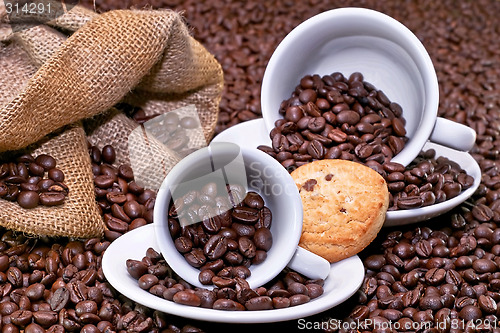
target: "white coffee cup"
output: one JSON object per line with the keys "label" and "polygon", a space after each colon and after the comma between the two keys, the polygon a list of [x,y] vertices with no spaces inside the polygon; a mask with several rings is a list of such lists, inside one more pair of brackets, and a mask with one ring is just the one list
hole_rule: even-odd
{"label": "white coffee cup", "polygon": [[261,100],[262,114],[269,133],[274,127],[275,121],[281,118],[279,111],[281,102],[289,98],[303,76],[315,74],[324,75],[339,71],[347,77],[354,72],[362,73],[365,80],[384,92],[392,102],[402,105],[409,140],[402,151],[391,160],[407,165],[415,158],[428,140],[462,151],[470,151],[475,141],[475,132],[466,126],[437,116],[439,97],[438,81],[431,59],[419,39],[406,27],[395,19],[376,11],[362,8],[342,8],[323,12],[305,21],[290,32],[276,48],[266,68],[262,83]]}
{"label": "white coffee cup", "polygon": [[289,174],[275,159],[256,149],[241,148],[233,143],[213,143],[209,146],[198,150],[184,158],[169,172],[157,194],[154,212],[154,221],[156,237],[160,250],[170,267],[183,279],[197,287],[206,287],[199,282],[198,277],[200,270],[190,265],[181,253],[176,249],[168,228],[168,213],[170,200],[177,189],[184,187],[190,190],[199,189],[210,180],[219,183],[240,184],[248,187],[248,190],[259,193],[272,213],[271,231],[273,238],[273,244],[264,262],[250,266],[251,276],[246,280],[252,288],[260,287],[278,275],[286,266],[312,279],[326,278],[330,271],[330,265],[328,261],[298,246],[302,230],[303,213],[301,200],[297,187]]}

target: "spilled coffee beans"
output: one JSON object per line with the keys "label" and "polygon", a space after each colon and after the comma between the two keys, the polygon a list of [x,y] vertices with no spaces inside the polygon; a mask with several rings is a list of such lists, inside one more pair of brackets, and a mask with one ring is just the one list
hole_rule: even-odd
{"label": "spilled coffee beans", "polygon": [[[134,278],[138,280],[139,287],[159,297],[176,303],[190,306],[229,311],[240,311],[247,310],[252,311],[277,309],[290,307],[306,303],[318,297],[323,294],[323,280],[309,280],[295,272],[282,272],[265,287],[250,288],[245,278],[237,275],[217,276],[212,278],[215,288],[211,290],[203,288],[195,288],[177,277],[170,269],[163,257],[159,256],[152,262],[151,257],[147,256],[140,260],[127,259],[126,265],[128,273]],[[157,253],[154,249],[150,248],[148,253]],[[163,267],[163,269],[152,269],[152,267]],[[201,273],[212,272],[211,270],[205,270]]]}

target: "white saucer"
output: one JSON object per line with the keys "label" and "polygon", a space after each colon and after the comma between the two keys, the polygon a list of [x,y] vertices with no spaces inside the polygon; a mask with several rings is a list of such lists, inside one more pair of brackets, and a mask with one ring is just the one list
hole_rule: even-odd
{"label": "white saucer", "polygon": [[[474,183],[470,188],[464,191],[459,195],[453,198],[437,204],[421,208],[405,210],[391,211],[387,212],[384,227],[396,226],[420,222],[444,214],[465,201],[475,192],[479,185],[481,180],[481,171],[479,165],[469,153],[459,151],[440,145],[428,141],[422,150],[434,149],[436,152],[436,157],[443,156],[458,163],[468,174],[474,178]],[[212,140],[214,142],[232,142],[245,147],[251,147],[256,148],[260,145],[265,145],[270,146],[271,142],[263,119],[256,119],[233,126],[223,131]]]}
{"label": "white saucer", "polygon": [[337,263],[331,265],[330,273],[324,284],[324,294],[304,304],[289,308],[257,311],[229,311],[217,310],[181,305],[161,298],[139,288],[137,281],[128,274],[126,267],[126,259],[132,259],[141,260],[145,255],[147,249],[151,247],[159,251],[156,241],[154,225],[150,224],[129,232],[118,238],[105,251],[102,262],[103,271],[107,279],[116,290],[132,300],[151,308],[167,313],[197,320],[228,323],[265,323],[299,319],[319,313],[331,308],[345,301],[358,290],[364,277],[364,268],[359,256],[354,256]]}

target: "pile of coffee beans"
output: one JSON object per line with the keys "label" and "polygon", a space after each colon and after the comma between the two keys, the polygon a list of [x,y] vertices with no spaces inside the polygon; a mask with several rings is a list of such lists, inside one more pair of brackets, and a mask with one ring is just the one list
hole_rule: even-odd
{"label": "pile of coffee beans", "polygon": [[280,276],[271,281],[267,287],[260,287],[252,290],[245,279],[238,276],[221,278],[213,290],[202,288],[194,288],[189,284],[182,280],[174,278],[169,267],[161,255],[157,253],[154,249],[150,248],[142,260],[127,259],[127,270],[132,277],[138,280],[139,287],[148,291],[152,294],[173,302],[184,305],[230,311],[257,310],[267,310],[285,308],[303,304],[323,294],[323,280],[308,280],[296,272],[282,272]]}
{"label": "pile of coffee beans", "polygon": [[138,185],[134,180],[134,176],[132,168],[128,165],[121,165],[117,167],[113,165],[116,158],[116,153],[114,147],[110,145],[105,145],[101,151],[98,147],[89,145],[89,152],[92,162],[92,169],[94,176],[95,192],[97,201],[101,214],[108,229],[104,232],[107,240],[111,241],[117,238],[126,232],[147,224],[153,222],[153,210],[156,196],[156,192],[144,188]]}
{"label": "pile of coffee beans", "polygon": [[363,162],[365,165],[378,167],[388,161],[402,150],[407,140],[402,108],[399,104],[390,101],[385,94],[363,79],[363,75],[358,72],[352,73],[347,79],[342,73],[336,72],[322,77],[316,74],[304,76],[290,98],[282,102],[279,112],[285,117],[276,121],[275,127],[271,132],[272,147],[263,146],[257,147],[277,159],[289,172],[302,165],[312,161],[323,159],[340,159]]}
{"label": "pile of coffee beans", "polygon": [[57,206],[63,204],[69,192],[68,186],[64,184],[65,177],[64,173],[60,169],[56,168],[56,161],[52,156],[45,154],[41,154],[35,157],[30,154],[23,154],[14,159],[15,161],[4,163],[0,165],[0,198],[7,200],[16,202],[22,207],[28,209],[34,208],[40,205],[49,206]]}
{"label": "pile of coffee beans", "polygon": [[[334,3],[328,0],[291,1],[277,0],[270,2],[254,1],[142,0],[81,0],[82,4],[98,12],[133,7],[171,8],[184,13],[194,37],[212,52],[223,67],[225,82],[216,133],[240,122],[260,117],[260,88],[265,67],[273,51],[286,34],[303,21],[321,12],[342,6],[359,6],[383,12],[404,23],[423,43],[432,59],[439,79],[440,97],[439,115],[470,126],[477,132],[477,142],[471,153],[479,163],[482,171],[481,185],[471,200],[457,209],[460,214],[446,215],[423,224],[398,227],[397,234],[410,232],[417,237],[422,233],[444,232],[459,237],[465,233],[479,241],[473,229],[483,224],[498,226],[500,219],[499,157],[500,153],[500,116],[499,111],[500,44],[497,14],[500,10],[500,2],[493,0],[461,1],[448,0],[438,1],[359,1],[349,0]],[[114,311],[108,323],[88,324],[70,330],[58,322],[46,331],[53,332],[75,331],[92,332],[98,326],[101,332],[138,331],[145,327],[140,324],[148,319],[145,325],[150,332],[202,332],[202,328],[208,332],[247,329],[247,326],[201,322],[160,313],[146,308],[112,292],[115,297],[98,304]],[[305,323],[326,324],[318,329],[330,332],[388,332],[392,330],[383,328],[363,330],[336,329],[331,326],[333,319],[356,324],[347,315],[358,305],[366,305],[377,298],[375,293],[370,296],[358,295],[343,304],[316,316],[304,318]],[[0,228],[0,257],[6,255],[10,266],[17,266],[17,257],[25,258],[24,254],[38,251],[38,247],[53,248],[58,252],[68,244],[66,239],[39,240],[36,248],[19,248],[26,240],[14,235],[8,230]],[[383,229],[373,245],[360,254],[363,258],[376,253],[384,255],[394,245],[389,245],[395,235]],[[293,321],[252,325],[252,329],[267,331],[296,331],[301,322]],[[10,317],[0,304],[1,321],[5,332],[19,332],[23,327],[11,323]],[[4,278],[0,273],[2,303],[10,301],[10,292],[19,288],[3,287]],[[64,309],[57,312],[65,320],[68,313],[74,318],[75,304],[69,300]],[[78,242],[94,253],[99,268],[101,245],[92,250],[90,244]],[[499,292],[494,283],[475,283],[487,288],[487,294]],[[25,327],[25,332],[42,332],[36,321]],[[110,287],[100,275],[93,286],[105,284]],[[500,332],[497,320],[497,326],[483,331]],[[435,251],[423,260],[438,258]],[[425,288],[431,285],[424,279],[418,279]],[[370,275],[383,271],[366,268]],[[427,332],[439,332],[438,327],[432,326]],[[63,260],[58,267],[59,275],[65,264]],[[17,291],[12,296],[14,304],[17,299]],[[499,315],[493,314],[487,317],[494,320]],[[39,274],[30,269],[25,274]],[[413,244],[411,236],[403,238]],[[477,247],[485,249],[489,246],[483,244]],[[472,327],[460,331],[472,332]],[[490,210],[494,217],[489,219]]]}
{"label": "pile of coffee beans", "polygon": [[420,153],[418,157],[409,165],[406,168],[400,164],[392,162],[385,163],[380,171],[381,174],[387,182],[390,193],[390,197],[389,210],[410,209],[423,207],[439,203],[452,198],[456,196],[473,185],[474,179],[463,170],[456,162],[452,161],[445,157],[441,156],[435,159],[435,150],[431,149]]}
{"label": "pile of coffee beans", "polygon": [[[14,333],[53,332],[81,332],[85,333],[112,332],[158,332],[164,330],[168,332],[202,332],[198,328],[133,302],[116,292],[106,280],[101,268],[102,256],[112,240],[127,231],[152,221],[152,203],[145,203],[156,195],[133,184],[133,174],[128,166],[113,167],[116,152],[112,146],[106,146],[101,150],[89,145],[89,150],[92,156],[96,193],[99,197],[100,207],[105,218],[108,213],[107,227],[114,225],[109,220],[117,214],[119,221],[127,221],[128,229],[106,230],[105,239],[94,238],[83,241],[65,239],[31,238],[0,227],[0,328],[2,332]],[[118,193],[125,194],[128,200],[117,200]],[[126,214],[118,214],[119,209],[114,204],[118,205]],[[107,190],[107,194],[102,194],[103,189]],[[127,202],[131,203],[125,208]]]}
{"label": "pile of coffee beans", "polygon": [[56,243],[48,239],[34,239],[0,228],[0,330],[5,333],[62,332],[80,332],[87,333],[110,332],[149,332],[153,329],[180,332],[183,325],[177,326],[173,324],[176,320],[165,315],[134,303],[117,293],[105,279],[101,267],[102,255],[111,242],[96,238],[80,241],[60,240]]}
{"label": "pile of coffee beans", "polygon": [[370,323],[364,330],[371,331],[391,322],[395,331],[411,331],[436,329],[449,332],[497,332],[500,295],[500,229],[493,220],[495,213],[486,205],[477,205],[464,215],[454,214],[451,219],[466,228],[458,230],[447,228],[434,231],[427,227],[420,228],[403,233],[399,231],[390,232],[383,243],[384,253],[369,255],[364,261],[366,276],[357,297],[360,304],[353,309],[349,317],[350,321],[365,321]]}
{"label": "pile of coffee beans", "polygon": [[174,240],[174,245],[190,265],[200,269],[199,280],[202,284],[207,285],[213,284],[219,287],[225,286],[231,278],[238,277],[246,280],[251,274],[249,268],[251,264],[261,264],[267,257],[267,253],[272,247],[273,239],[270,229],[272,222],[272,214],[269,208],[265,206],[263,198],[257,193],[251,191],[245,194],[245,189],[241,185],[231,184],[222,189],[213,181],[203,186],[200,191],[192,190],[175,200],[174,204],[170,205],[168,222],[170,234]]}

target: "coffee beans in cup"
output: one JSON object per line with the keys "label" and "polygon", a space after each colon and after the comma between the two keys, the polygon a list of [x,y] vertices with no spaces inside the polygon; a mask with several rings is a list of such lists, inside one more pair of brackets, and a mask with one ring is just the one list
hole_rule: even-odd
{"label": "coffee beans in cup", "polygon": [[402,150],[407,141],[403,111],[400,105],[390,101],[383,92],[364,80],[363,75],[358,72],[352,73],[347,79],[342,73],[337,72],[321,77],[317,74],[304,76],[289,98],[281,103],[279,112],[284,117],[275,122],[275,127],[270,133],[272,147],[260,146],[259,148],[277,159],[290,172],[299,166],[315,160],[340,158],[347,160],[363,162],[368,165],[373,163],[382,164],[389,161]]}
{"label": "coffee beans in cup", "polygon": [[422,152],[408,167],[390,161],[392,157],[401,151],[407,141],[403,111],[400,105],[389,100],[385,94],[369,83],[364,81],[361,73],[354,73],[347,79],[340,72],[321,77],[317,75],[307,75],[303,77],[290,98],[281,104],[280,111],[284,118],[276,121],[275,127],[271,132],[272,147],[260,145],[258,148],[276,159],[290,172],[302,165],[320,159],[342,159],[360,162],[373,169],[383,176],[387,183],[390,193],[390,203],[389,210],[398,210],[418,208],[442,202],[456,196],[471,186],[474,181],[458,164],[443,157],[434,160],[435,151]]}
{"label": "coffee beans in cup", "polygon": [[219,188],[215,182],[209,182],[200,191],[192,190],[175,200],[169,207],[169,228],[176,250],[182,254],[187,262],[192,266],[201,269],[198,278],[203,285],[214,285],[220,288],[225,287],[229,279],[236,277],[247,279],[251,273],[248,267],[252,264],[259,264],[265,260],[273,242],[273,238],[270,229],[272,222],[272,214],[269,208],[265,206],[263,198],[257,193],[251,191],[245,194],[245,189],[239,185],[226,185],[226,188]]}
{"label": "coffee beans in cup", "polygon": [[7,200],[16,202],[22,207],[28,209],[34,208],[40,205],[49,206],[57,206],[63,204],[69,192],[68,186],[64,183],[65,177],[64,172],[56,167],[57,161],[52,156],[45,154],[41,154],[35,157],[30,154],[24,154],[19,156],[10,162],[6,162],[0,165],[0,198]]}

